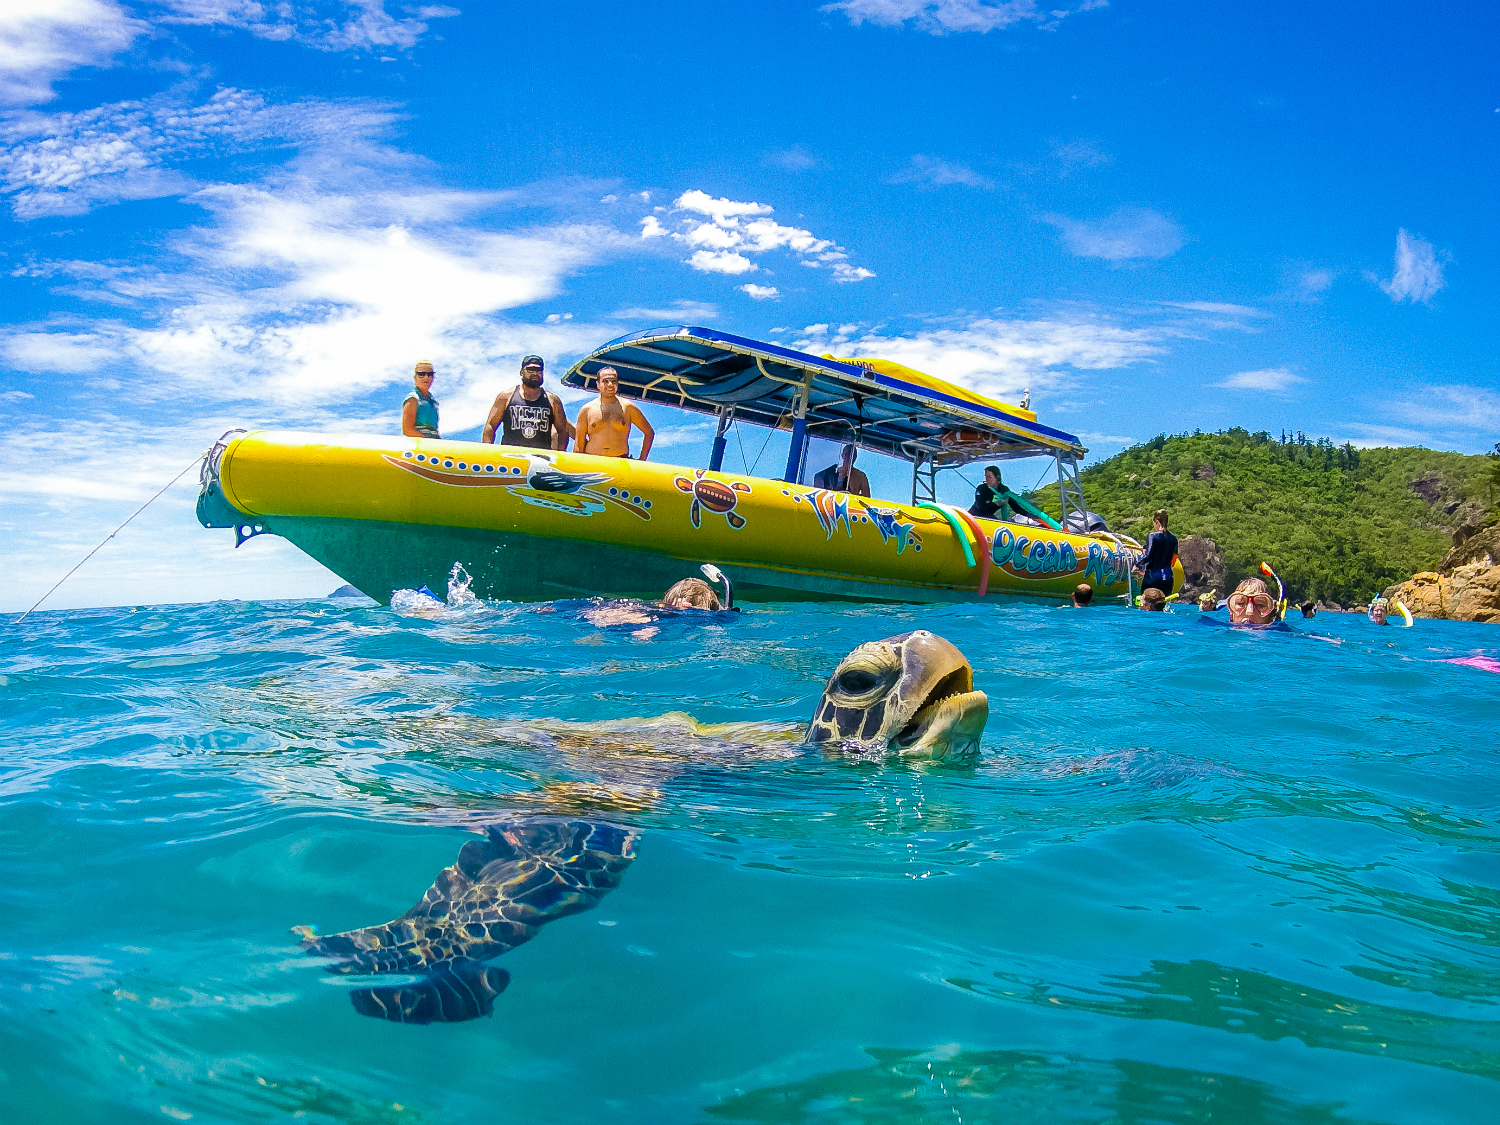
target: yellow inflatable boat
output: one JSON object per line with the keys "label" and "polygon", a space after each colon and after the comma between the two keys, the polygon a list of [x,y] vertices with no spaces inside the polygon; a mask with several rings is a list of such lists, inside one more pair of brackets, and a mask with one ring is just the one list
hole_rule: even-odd
{"label": "yellow inflatable boat", "polygon": [[[620,371],[622,396],[717,414],[720,426],[707,469],[457,441],[260,431],[225,435],[206,465],[197,514],[205,527],[234,527],[238,544],[265,532],[281,535],[371,597],[385,603],[395,590],[427,586],[440,592],[455,562],[469,570],[475,595],[501,600],[538,600],[596,595],[658,597],[667,586],[712,562],[730,577],[741,600],[841,599],[944,602],[1024,596],[1066,600],[1079,582],[1089,582],[1101,598],[1128,593],[1137,544],[1086,526],[1075,461],[1084,452],[1075,439],[1038,425],[1029,411],[996,403],[891,364],[826,359],[699,328],[683,327],[640,333],[612,342],[572,367],[563,382],[585,387],[606,363]],[[983,520],[935,501],[935,472],[951,465],[1040,454],[1056,456],[1065,517],[1077,530]],[[912,503],[866,498],[802,484],[809,425],[820,435],[907,459],[915,465]],[[733,418],[792,430],[793,441],[785,480],[721,471],[725,430]]]}

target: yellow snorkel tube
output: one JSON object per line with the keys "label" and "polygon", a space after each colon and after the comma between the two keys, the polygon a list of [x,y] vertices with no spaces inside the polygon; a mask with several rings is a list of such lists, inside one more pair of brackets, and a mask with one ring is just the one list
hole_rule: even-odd
{"label": "yellow snorkel tube", "polygon": [[1376,605],[1383,605],[1386,610],[1386,624],[1391,624],[1390,615],[1393,609],[1401,614],[1402,626],[1408,628],[1413,626],[1414,620],[1408,608],[1398,600],[1392,600],[1381,596],[1372,600],[1367,615],[1368,617]]}
{"label": "yellow snorkel tube", "polygon": [[1287,606],[1287,601],[1282,581],[1271,566],[1263,560],[1260,566],[1260,570],[1263,575],[1276,581],[1278,589],[1275,620],[1279,622],[1283,619]]}

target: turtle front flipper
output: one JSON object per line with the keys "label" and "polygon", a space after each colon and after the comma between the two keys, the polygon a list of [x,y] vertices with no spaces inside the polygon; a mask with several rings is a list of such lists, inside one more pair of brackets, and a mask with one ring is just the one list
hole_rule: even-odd
{"label": "turtle front flipper", "polygon": [[353,1006],[361,1014],[394,1022],[422,1025],[434,1022],[462,1022],[493,1014],[493,1000],[509,985],[510,975],[502,968],[484,965],[467,957],[436,964],[420,979],[408,984],[389,987],[356,989],[349,993]]}
{"label": "turtle front flipper", "polygon": [[[351,994],[357,1009],[366,1014],[401,1020],[391,1012],[426,1012],[436,1000],[422,1000],[417,994],[429,987],[459,989],[469,978],[451,967],[462,961],[473,963],[493,958],[531,939],[545,923],[592,908],[618,882],[633,859],[637,834],[614,825],[559,817],[518,817],[488,828],[486,838],[465,843],[454,865],[441,871],[417,905],[390,923],[319,937],[308,927],[295,927],[303,948],[311,954],[330,959],[330,973],[428,973],[428,980],[401,987],[359,990]],[[489,1002],[503,987],[491,985],[487,1000],[473,1002],[487,1015]],[[432,1017],[403,1022],[431,1022]],[[446,1010],[446,1000],[433,1010]]]}

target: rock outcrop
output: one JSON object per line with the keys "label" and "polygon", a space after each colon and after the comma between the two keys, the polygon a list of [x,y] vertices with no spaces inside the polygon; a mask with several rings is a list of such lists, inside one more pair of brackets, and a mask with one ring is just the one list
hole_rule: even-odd
{"label": "rock outcrop", "polygon": [[1215,591],[1222,596],[1225,592],[1225,571],[1222,551],[1214,540],[1194,534],[1180,538],[1178,546],[1178,556],[1184,571],[1184,587],[1178,594],[1178,600],[1182,602],[1194,601],[1200,593]]}
{"label": "rock outcrop", "polygon": [[1407,581],[1387,588],[1386,597],[1403,602],[1414,616],[1444,619],[1500,623],[1500,529],[1500,523],[1486,526],[1465,526],[1454,534],[1454,546],[1436,571],[1420,572]]}

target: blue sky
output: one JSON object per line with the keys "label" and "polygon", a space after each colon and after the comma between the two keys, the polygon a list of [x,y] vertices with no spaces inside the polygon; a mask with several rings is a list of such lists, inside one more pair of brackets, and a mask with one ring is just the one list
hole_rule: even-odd
{"label": "blue sky", "polygon": [[[116,524],[231,425],[394,432],[414,361],[434,360],[446,435],[475,438],[487,404],[533,350],[555,371],[616,334],[684,320],[838,355],[881,355],[1014,402],[1027,387],[1042,421],[1082,436],[1094,460],[1161,432],[1232,426],[1481,453],[1500,437],[1500,240],[1496,217],[1500,10],[1489,4],[1324,6],[1115,0],[1054,7],[980,0],[618,4],[589,0],[456,6],[252,0],[12,0],[0,10],[0,363],[5,368],[0,443],[0,609],[24,609]],[[198,530],[185,478],[46,603],[62,606],[322,595],[339,582],[285,543],[262,538],[234,552],[228,534]],[[711,436],[703,423],[654,410],[660,458],[701,465]],[[909,487],[903,467],[865,458],[877,490],[899,498]],[[755,459],[767,431],[748,429],[730,444],[727,469]],[[786,443],[772,436],[757,471],[776,476]]]}

